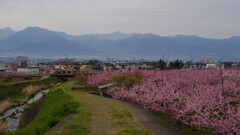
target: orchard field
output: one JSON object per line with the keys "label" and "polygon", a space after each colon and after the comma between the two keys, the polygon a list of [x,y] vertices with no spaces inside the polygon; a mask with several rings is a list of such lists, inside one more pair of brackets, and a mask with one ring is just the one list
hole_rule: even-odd
{"label": "orchard field", "polygon": [[188,125],[200,128],[207,128],[216,133],[238,135],[240,134],[240,70],[223,70],[222,73],[218,70],[196,70],[192,71],[174,70],[161,70],[156,71],[140,71],[118,72],[108,72],[100,74],[96,74],[88,77],[87,82],[88,85],[93,87],[111,82],[115,82],[119,84],[107,90],[107,93],[113,98],[136,103],[151,111],[160,112],[168,114],[173,118],[178,120]]}

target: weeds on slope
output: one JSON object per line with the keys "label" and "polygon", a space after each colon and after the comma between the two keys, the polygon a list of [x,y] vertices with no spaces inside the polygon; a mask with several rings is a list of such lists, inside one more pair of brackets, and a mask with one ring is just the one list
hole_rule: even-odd
{"label": "weeds on slope", "polygon": [[72,113],[76,112],[77,106],[78,108],[79,103],[75,101],[72,97],[60,89],[56,89],[58,90],[53,90],[45,97],[44,102],[44,106],[43,108],[36,117],[29,125],[22,129],[9,133],[7,134],[10,135],[25,135],[29,134],[34,135],[41,135],[45,133],[51,128],[54,126],[64,118],[71,113]]}

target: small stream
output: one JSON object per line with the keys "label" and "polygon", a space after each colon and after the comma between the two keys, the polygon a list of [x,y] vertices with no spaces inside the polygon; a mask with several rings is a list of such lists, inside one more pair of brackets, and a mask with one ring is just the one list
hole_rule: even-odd
{"label": "small stream", "polygon": [[26,108],[34,102],[38,100],[48,93],[50,91],[48,88],[47,90],[43,90],[39,92],[32,98],[27,101],[28,102],[24,104],[10,109],[4,112],[2,116],[0,116],[0,119],[5,119],[7,124],[7,128],[6,132],[11,131],[13,131],[17,129],[20,123],[20,121],[21,115]]}

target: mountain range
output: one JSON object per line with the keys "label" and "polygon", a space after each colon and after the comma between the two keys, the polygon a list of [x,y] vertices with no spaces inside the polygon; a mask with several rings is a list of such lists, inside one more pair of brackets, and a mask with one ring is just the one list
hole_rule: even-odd
{"label": "mountain range", "polygon": [[116,32],[108,34],[90,34],[74,36],[75,35],[69,35],[63,32],[58,32],[36,27],[28,27],[26,29],[16,32],[10,28],[0,29],[0,56],[13,56],[22,55],[32,57],[46,57],[51,58],[68,57],[91,58],[105,58],[109,57],[126,59],[127,58],[162,58],[163,54],[167,59],[174,59],[178,58],[183,59],[206,59],[229,60],[240,60],[240,36],[231,37],[227,39],[218,39],[204,38],[197,36],[186,36],[182,35],[172,36],[160,36],[152,33],[146,34],[140,34],[136,33],[132,34],[127,34],[119,32]]}

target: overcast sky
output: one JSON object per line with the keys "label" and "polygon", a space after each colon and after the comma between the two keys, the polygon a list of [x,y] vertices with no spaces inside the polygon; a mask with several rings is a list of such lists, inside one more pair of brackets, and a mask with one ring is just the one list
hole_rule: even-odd
{"label": "overcast sky", "polygon": [[38,26],[52,30],[63,31],[67,33],[76,35],[90,33],[107,33],[117,31],[128,33],[155,33],[163,36],[170,35],[184,34],[185,35],[197,35],[205,37],[224,38],[236,35],[240,35],[240,0],[0,0],[0,28],[9,27],[15,30],[21,30],[29,26]]}

